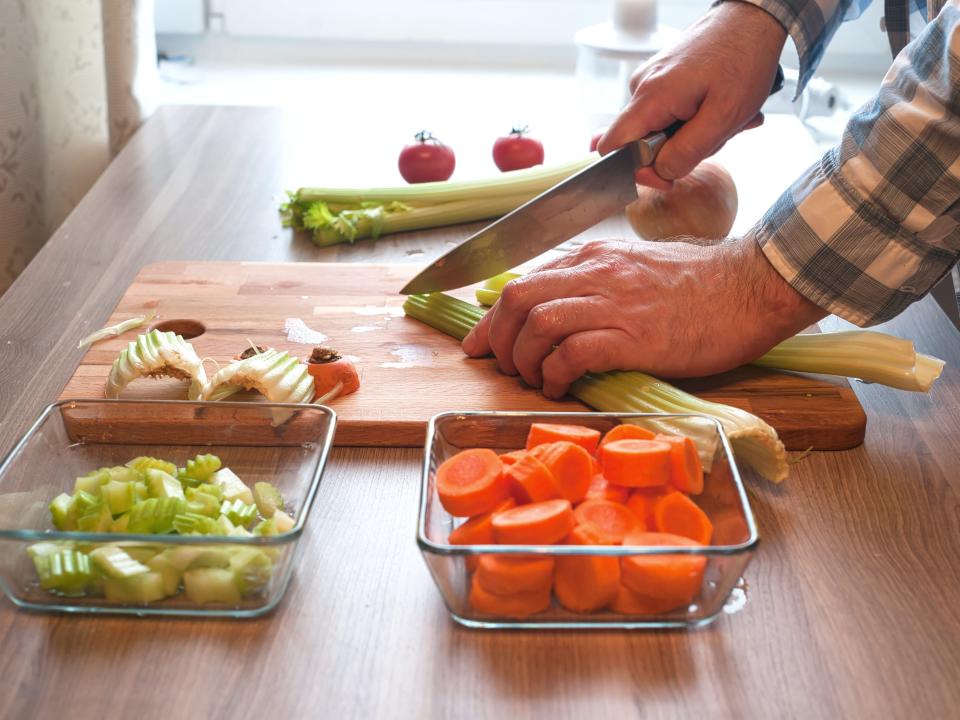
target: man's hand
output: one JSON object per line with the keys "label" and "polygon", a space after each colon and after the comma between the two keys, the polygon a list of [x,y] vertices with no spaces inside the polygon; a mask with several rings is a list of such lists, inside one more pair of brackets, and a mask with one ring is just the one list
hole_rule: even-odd
{"label": "man's hand", "polygon": [[755,359],[771,348],[827,314],[791,288],[768,262],[752,237],[708,247],[679,242],[661,243],[604,241],[591,243],[506,285],[499,301],[463,341],[463,350],[472,357],[495,353],[502,372],[521,375],[528,384],[542,387],[545,395],[555,399],[565,394],[570,384],[585,373],[615,369],[643,371],[666,377],[700,376],[723,371]]}
{"label": "man's hand", "polygon": [[728,139],[742,130],[759,125],[763,121],[759,111],[770,92],[787,33],[774,17],[758,7],[743,2],[731,1],[715,6],[686,31],[678,43],[656,55],[633,74],[630,83],[632,99],[599,140],[598,151],[604,154],[653,132],[660,131],[679,119],[687,122],[663,147],[653,168],[641,168],[637,173],[637,183],[668,190],[672,181],[687,174],[702,160],[718,151]]}

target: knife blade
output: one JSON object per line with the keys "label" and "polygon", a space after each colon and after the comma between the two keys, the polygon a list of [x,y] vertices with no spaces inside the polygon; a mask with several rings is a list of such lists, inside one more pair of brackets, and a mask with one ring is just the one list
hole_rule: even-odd
{"label": "knife blade", "polygon": [[[399,293],[406,295],[433,292],[459,288],[494,276],[539,255],[573,237],[624,208],[637,197],[634,168],[653,164],[662,146],[684,123],[678,120],[667,128],[617,149],[579,172],[530,200],[460,243],[417,274]],[[770,94],[783,88],[783,69],[779,68]]]}

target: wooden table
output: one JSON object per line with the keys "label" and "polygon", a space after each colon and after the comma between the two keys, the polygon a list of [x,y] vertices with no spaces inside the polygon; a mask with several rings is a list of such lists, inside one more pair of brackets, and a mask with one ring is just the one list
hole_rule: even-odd
{"label": "wooden table", "polygon": [[[419,457],[417,450],[337,449],[330,460],[294,581],[276,614],[256,621],[144,620],[31,614],[0,600],[0,717],[161,717],[826,717],[949,717],[960,704],[960,618],[960,520],[960,345],[957,333],[932,301],[924,300],[884,328],[949,361],[947,370],[929,397],[854,383],[869,418],[866,443],[855,451],[813,454],[796,466],[790,479],[779,488],[749,477],[750,493],[763,541],[746,574],[746,605],[696,632],[482,632],[460,629],[449,620],[414,543]],[[0,302],[0,446],[5,453],[43,406],[55,398],[79,360],[78,339],[100,325],[141,265],[161,259],[424,261],[464,234],[462,229],[419,233],[322,251],[277,226],[277,191],[292,184],[277,146],[297,147],[279,110],[162,109],[134,139]]]}

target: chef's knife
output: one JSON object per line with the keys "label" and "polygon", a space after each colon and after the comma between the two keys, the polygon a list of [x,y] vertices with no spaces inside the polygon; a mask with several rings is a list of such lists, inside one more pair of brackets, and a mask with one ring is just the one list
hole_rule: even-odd
{"label": "chef's knife", "polygon": [[[664,130],[653,133],[616,150],[512,211],[465,240],[442,256],[414,277],[400,292],[405,295],[454,289],[489,278],[531,259],[573,237],[624,208],[638,197],[633,173],[636,167],[652,165],[662,146],[683,124],[680,120]],[[783,71],[779,67],[771,95],[783,87]]]}

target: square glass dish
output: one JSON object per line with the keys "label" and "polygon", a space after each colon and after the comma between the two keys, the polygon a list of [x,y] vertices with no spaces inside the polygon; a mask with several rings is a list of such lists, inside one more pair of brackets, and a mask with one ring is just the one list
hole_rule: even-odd
{"label": "square glass dish", "polygon": [[[17,606],[34,610],[85,613],[254,617],[269,612],[279,603],[289,583],[297,552],[335,432],[336,414],[326,406],[249,402],[98,400],[64,400],[49,405],[0,464],[0,587]],[[96,511],[108,514],[94,532],[60,531],[53,526],[50,504],[60,493],[75,494],[75,479],[102,468],[115,468],[110,487],[130,494],[125,503],[147,501],[140,482],[129,483],[123,466],[135,457],[158,457],[183,469],[190,459],[212,453],[251,491],[257,482],[269,482],[282,495],[283,509],[292,519],[283,527],[268,523],[272,533],[250,534],[250,530],[268,511],[237,520],[232,535],[226,522],[211,534],[143,534],[103,531],[105,524],[114,530],[125,515],[114,513],[105,489],[87,498]],[[241,485],[232,487],[247,503],[254,500]],[[181,481],[189,497],[200,498],[190,493],[194,478]],[[150,484],[149,496],[171,499]],[[214,503],[208,514],[216,518],[224,512]],[[171,504],[183,513],[182,499],[175,496]],[[210,480],[211,486],[230,477],[225,473]],[[157,503],[140,507],[159,509]]]}
{"label": "square glass dish", "polygon": [[[454,621],[472,628],[611,628],[624,629],[681,627],[694,628],[708,624],[717,617],[752,556],[759,539],[752,512],[728,442],[718,421],[701,415],[510,412],[463,412],[437,414],[429,422],[422,477],[417,540],[426,564]],[[685,434],[696,438],[704,470],[704,492],[691,497],[714,525],[710,544],[692,547],[597,545],[458,545],[447,542],[452,531],[467,519],[452,517],[440,503],[436,485],[436,469],[447,459],[467,448],[492,448],[497,454],[524,448],[530,425],[537,422],[588,426],[604,433],[620,423],[636,424],[658,433]],[[614,612],[608,604],[592,611],[573,612],[558,601],[556,590],[561,563],[580,569],[584,563],[602,563],[616,584],[625,563],[648,568],[680,560],[680,566],[698,568],[685,600],[662,608],[663,602],[629,602],[618,600],[620,612]],[[529,558],[554,569],[549,605],[533,613],[509,610],[510,604],[497,601],[497,612],[481,601],[484,590],[474,590],[474,569],[479,568],[486,553],[515,562]]]}

